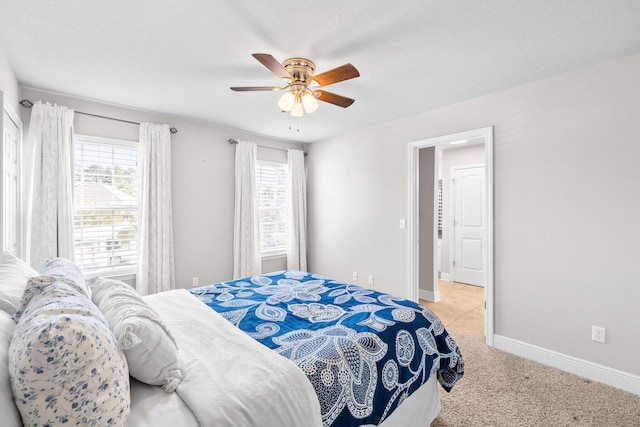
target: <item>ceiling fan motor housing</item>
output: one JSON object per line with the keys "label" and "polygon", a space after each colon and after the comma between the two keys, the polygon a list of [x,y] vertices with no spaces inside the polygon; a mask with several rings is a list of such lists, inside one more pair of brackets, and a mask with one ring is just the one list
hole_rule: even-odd
{"label": "ceiling fan motor housing", "polygon": [[292,79],[290,84],[294,90],[299,89],[294,86],[301,85],[302,92],[310,84],[310,80],[316,67],[312,61],[304,58],[291,58],[284,61],[282,64],[287,71],[291,75]]}

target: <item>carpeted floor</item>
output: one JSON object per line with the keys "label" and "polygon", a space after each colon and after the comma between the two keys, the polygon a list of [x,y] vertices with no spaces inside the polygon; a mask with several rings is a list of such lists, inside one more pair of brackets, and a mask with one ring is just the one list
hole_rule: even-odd
{"label": "carpeted floor", "polygon": [[640,397],[629,393],[515,356],[489,347],[484,344],[483,327],[483,288],[451,282],[441,282],[442,299],[439,303],[420,302],[433,310],[441,319],[460,347],[465,361],[465,376],[449,394],[441,390],[442,408],[440,415],[432,422],[431,427],[492,426],[496,427],[543,426],[640,427]]}

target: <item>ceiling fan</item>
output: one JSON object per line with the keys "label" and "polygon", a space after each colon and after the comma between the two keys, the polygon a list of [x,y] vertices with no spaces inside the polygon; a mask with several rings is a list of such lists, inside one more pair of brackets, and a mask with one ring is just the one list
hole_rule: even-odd
{"label": "ceiling fan", "polygon": [[229,88],[234,91],[286,91],[278,102],[278,106],[285,112],[289,112],[291,116],[302,117],[305,111],[309,114],[319,108],[316,99],[345,108],[349,107],[356,100],[319,89],[319,88],[360,76],[357,69],[352,64],[346,64],[314,76],[315,64],[310,60],[303,58],[290,58],[281,63],[269,54],[255,53],[251,55],[278,77],[286,82],[285,87],[273,86],[233,87]]}

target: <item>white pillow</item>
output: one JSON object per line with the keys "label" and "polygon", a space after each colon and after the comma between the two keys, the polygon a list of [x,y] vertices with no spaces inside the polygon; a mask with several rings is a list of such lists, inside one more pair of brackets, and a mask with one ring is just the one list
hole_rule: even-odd
{"label": "white pillow", "polygon": [[81,292],[82,292],[91,299],[91,291],[86,283],[82,272],[78,266],[67,259],[60,257],[45,259],[43,262],[43,267],[39,274],[42,276],[48,276],[60,279],[68,284],[76,287]]}
{"label": "white pillow", "polygon": [[7,251],[4,251],[0,256],[0,310],[4,311],[10,315],[13,315],[19,303],[29,278],[38,276],[38,272],[25,263],[21,260],[17,258]]}
{"label": "white pillow", "polygon": [[104,318],[93,302],[73,286],[59,281],[46,282],[46,277],[28,281],[23,299],[14,316],[18,322],[9,349],[9,371],[14,398],[25,426],[66,425],[99,425],[122,426],[127,418],[130,406],[129,377],[126,360]]}
{"label": "white pillow", "polygon": [[9,350],[9,346],[16,324],[7,313],[0,311],[0,413],[2,417],[1,424],[5,427],[22,427],[20,415],[13,399],[8,366]]}
{"label": "white pillow", "polygon": [[88,283],[92,289],[93,299],[107,319],[126,355],[131,376],[144,383],[152,385],[162,385],[165,390],[171,392],[180,384],[182,377],[178,359],[178,350],[173,338],[155,310],[152,309],[132,287],[120,281],[98,277]]}

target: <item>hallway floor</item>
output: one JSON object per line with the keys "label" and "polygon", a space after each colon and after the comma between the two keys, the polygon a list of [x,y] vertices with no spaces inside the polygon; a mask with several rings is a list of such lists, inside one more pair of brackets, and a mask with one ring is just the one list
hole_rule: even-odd
{"label": "hallway floor", "polygon": [[482,337],[484,336],[484,288],[466,284],[441,280],[439,283],[439,288],[441,299],[439,302],[431,302],[421,299],[420,304],[429,308],[439,317],[447,330],[451,330],[465,332]]}

